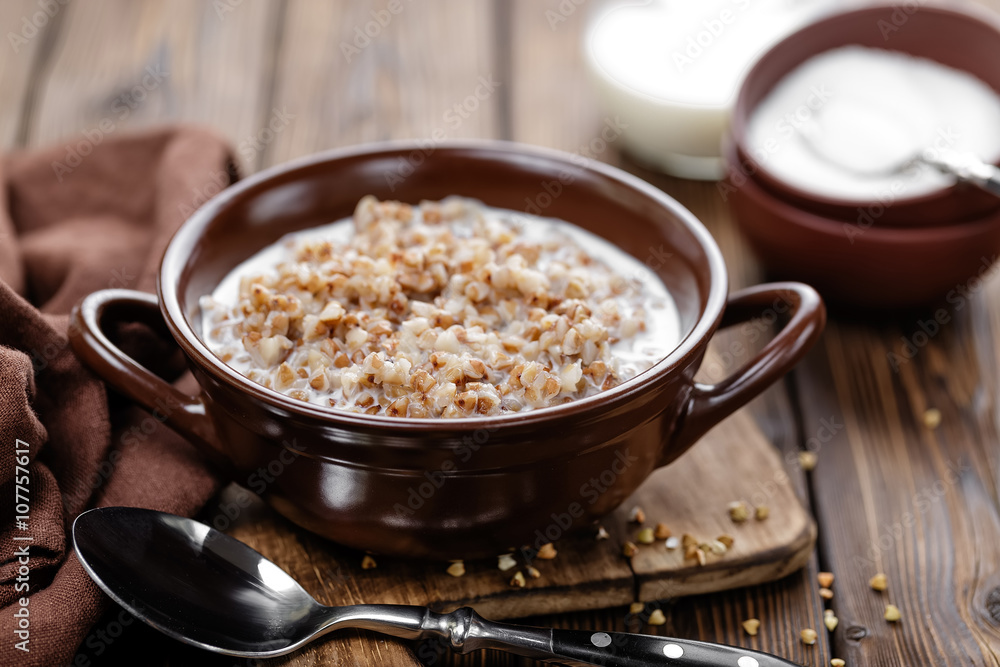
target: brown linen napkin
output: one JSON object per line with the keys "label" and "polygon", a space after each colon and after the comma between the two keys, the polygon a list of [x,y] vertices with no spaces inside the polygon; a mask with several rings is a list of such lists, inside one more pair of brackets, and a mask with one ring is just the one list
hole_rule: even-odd
{"label": "brown linen napkin", "polygon": [[[211,497],[220,484],[191,446],[149,415],[127,404],[77,361],[67,342],[68,312],[77,299],[107,286],[153,290],[160,257],[171,235],[193,209],[233,178],[232,155],[224,142],[205,130],[167,127],[132,136],[85,138],[43,151],[12,155],[2,163],[0,202],[0,604],[0,665],[71,665],[80,642],[108,603],[73,554],[67,533],[78,513],[94,506],[129,505],[192,516]],[[156,339],[148,329],[133,324],[116,333],[118,342],[141,361],[167,377],[178,376],[184,363],[170,343]]]}

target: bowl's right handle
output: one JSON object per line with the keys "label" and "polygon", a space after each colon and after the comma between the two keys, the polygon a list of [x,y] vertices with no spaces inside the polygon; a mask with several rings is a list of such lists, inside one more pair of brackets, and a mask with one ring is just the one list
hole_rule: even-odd
{"label": "bowl's right handle", "polygon": [[661,459],[661,465],[672,461],[715,425],[744,405],[787,373],[819,339],[826,322],[826,309],[820,296],[812,287],[796,282],[778,282],[751,287],[730,295],[725,309],[720,328],[732,326],[771,314],[776,321],[781,314],[790,313],[790,318],[785,326],[761,351],[757,356],[731,375],[715,384],[710,385],[695,383],[675,436],[666,446]]}
{"label": "bowl's right handle", "polygon": [[105,331],[111,322],[138,322],[146,324],[158,332],[167,333],[155,295],[133,290],[119,289],[106,289],[92,293],[80,301],[71,312],[68,334],[71,346],[78,357],[109,385],[150,412],[154,417],[195,444],[221,471],[228,471],[230,464],[224,459],[216,432],[201,398],[187,395],[132,359],[108,338]]}

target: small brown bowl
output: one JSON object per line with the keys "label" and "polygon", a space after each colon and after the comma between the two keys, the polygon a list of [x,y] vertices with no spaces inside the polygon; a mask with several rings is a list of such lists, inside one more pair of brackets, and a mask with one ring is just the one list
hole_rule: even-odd
{"label": "small brown bowl", "polygon": [[[856,223],[837,220],[801,209],[773,195],[752,179],[730,180],[727,198],[742,232],[773,275],[804,280],[816,286],[825,299],[851,307],[899,309],[924,305],[943,299],[954,305],[954,299],[964,299],[971,282],[987,273],[1000,251],[1000,212],[990,213],[978,219],[958,224],[904,228],[872,226],[865,228]],[[733,147],[727,146],[727,160],[737,160]]]}
{"label": "small brown bowl", "polygon": [[[687,210],[656,188],[615,168],[558,152],[506,143],[469,141],[425,147],[413,142],[364,146],[321,154],[259,173],[222,192],[193,215],[174,236],[161,263],[157,296],[126,290],[105,290],[86,297],[74,311],[71,338],[75,352],[110,384],[207,451],[222,454],[236,470],[235,480],[258,492],[280,512],[307,529],[346,545],[377,552],[440,559],[494,555],[525,544],[540,546],[536,531],[547,536],[589,524],[624,501],[653,470],[676,459],[702,434],[787,372],[818,338],[825,322],[825,309],[815,290],[797,283],[762,285],[727,297],[727,270],[713,238]],[[425,420],[351,414],[298,401],[251,382],[213,355],[200,338],[199,303],[234,266],[287,233],[350,216],[361,195],[413,202],[456,194],[476,198],[489,205],[563,218],[612,241],[657,272],[678,304],[684,338],[677,348],[648,371],[598,395],[559,406],[494,417]],[[116,321],[143,321],[168,329],[181,347],[203,392],[189,397],[139,365],[111,343],[103,332]],[[693,380],[716,328],[742,322],[764,313],[788,313],[788,323],[754,360],[714,386]]]}
{"label": "small brown bowl", "polygon": [[[806,191],[783,180],[767,169],[766,159],[755,159],[747,140],[747,126],[753,111],[781,79],[810,57],[841,46],[857,45],[898,51],[926,58],[973,74],[1000,93],[1000,69],[997,65],[997,56],[1000,52],[1000,34],[995,21],[954,10],[926,6],[912,7],[897,4],[892,6],[876,6],[834,15],[816,22],[790,35],[767,51],[749,71],[737,96],[730,130],[738,160],[729,159],[730,169],[741,169],[773,195],[802,209],[825,217],[849,222],[857,221],[864,210],[879,203],[835,198]],[[924,195],[896,199],[882,210],[877,222],[878,227],[897,226],[942,225],[957,221],[981,218],[992,212],[1000,211],[1000,199],[968,184],[960,184]]]}

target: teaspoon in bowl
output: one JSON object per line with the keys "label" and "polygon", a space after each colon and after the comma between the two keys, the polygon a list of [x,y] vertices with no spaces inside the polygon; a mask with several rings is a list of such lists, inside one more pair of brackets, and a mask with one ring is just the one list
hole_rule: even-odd
{"label": "teaspoon in bowl", "polygon": [[78,516],[73,525],[74,548],[86,571],[104,592],[139,619],[175,639],[203,649],[233,656],[263,658],[288,654],[321,635],[343,628],[365,629],[405,639],[443,638],[459,654],[482,649],[497,649],[543,661],[567,665],[603,665],[611,667],[642,667],[667,664],[682,667],[789,667],[794,663],[760,652],[716,644],[643,635],[539,628],[486,621],[467,606],[443,615],[421,606],[395,605],[361,605],[330,607],[319,604],[286,572],[244,543],[194,520],[155,511],[122,507],[92,509]]}
{"label": "teaspoon in bowl", "polygon": [[969,183],[1000,198],[1000,168],[986,162],[972,154],[947,149],[941,150],[930,148],[914,153],[907,153],[889,157],[880,162],[865,162],[858,157],[847,158],[842,148],[832,149],[814,118],[797,126],[798,134],[807,150],[824,162],[859,176],[882,177],[898,176],[919,165],[927,165],[962,182]]}

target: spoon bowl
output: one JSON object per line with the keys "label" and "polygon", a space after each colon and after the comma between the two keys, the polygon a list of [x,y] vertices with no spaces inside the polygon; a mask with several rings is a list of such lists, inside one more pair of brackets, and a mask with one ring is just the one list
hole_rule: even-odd
{"label": "spoon bowl", "polygon": [[278,655],[295,649],[320,629],[325,619],[322,607],[287,573],[247,545],[197,522],[165,513],[118,507],[84,512],[74,523],[75,547],[88,574],[119,605],[167,635],[198,647],[236,655]]}
{"label": "spoon bowl", "polygon": [[241,657],[264,658],[290,653],[313,639],[340,628],[368,629],[404,639],[444,638],[457,653],[490,648],[565,665],[603,665],[611,667],[642,667],[667,664],[679,667],[707,667],[726,663],[746,667],[789,667],[792,663],[761,652],[709,643],[630,634],[526,627],[486,621],[467,606],[443,615],[425,607],[401,605],[359,605],[335,607],[321,605],[282,569],[248,546],[197,521],[146,509],[115,507],[89,510],[78,516],[73,525],[75,551],[88,574],[102,590],[134,616],[175,639],[209,651]]}

